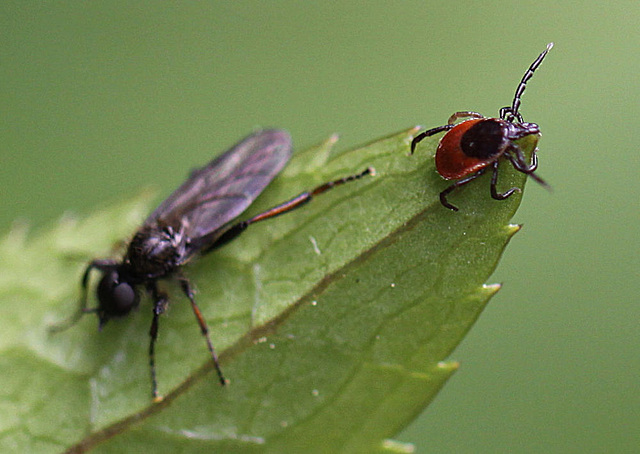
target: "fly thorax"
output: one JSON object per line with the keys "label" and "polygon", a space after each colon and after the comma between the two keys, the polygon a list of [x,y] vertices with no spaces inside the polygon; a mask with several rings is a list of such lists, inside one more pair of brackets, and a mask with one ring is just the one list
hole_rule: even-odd
{"label": "fly thorax", "polygon": [[187,241],[182,231],[177,231],[170,226],[158,227],[145,227],[137,232],[129,245],[127,253],[126,260],[130,268],[136,275],[147,278],[164,276],[172,272],[176,267],[180,265],[185,255]]}

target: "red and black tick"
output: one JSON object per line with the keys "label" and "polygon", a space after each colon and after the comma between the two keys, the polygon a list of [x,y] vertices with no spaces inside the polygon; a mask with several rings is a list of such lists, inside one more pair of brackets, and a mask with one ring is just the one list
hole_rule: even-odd
{"label": "red and black tick", "polygon": [[[501,157],[507,158],[517,170],[530,176],[541,185],[548,187],[547,183],[534,173],[538,165],[536,151],[532,151],[532,162],[528,163],[521,149],[514,141],[530,135],[540,134],[539,125],[534,123],[524,122],[519,110],[522,95],[527,83],[552,47],[554,43],[549,43],[546,48],[531,65],[525,73],[516,90],[512,106],[500,108],[500,118],[488,118],[476,112],[468,111],[456,112],[449,119],[447,124],[422,132],[413,139],[411,145],[411,153],[413,153],[418,143],[428,137],[447,130],[438,145],[435,158],[437,171],[446,180],[460,179],[439,193],[442,205],[457,212],[458,208],[447,201],[448,194],[482,175],[489,167],[493,168],[490,190],[492,198],[498,200],[504,200],[520,189],[515,186],[500,194],[497,189],[498,169]],[[456,124],[456,121],[463,118],[468,119]]]}
{"label": "red and black tick", "polygon": [[[202,168],[192,171],[186,181],[176,190],[147,218],[131,240],[122,260],[102,259],[93,260],[86,266],[81,282],[82,292],[78,309],[75,315],[65,323],[53,327],[51,331],[61,331],[75,324],[84,314],[93,313],[97,315],[100,329],[110,320],[126,316],[139,306],[141,287],[152,297],[152,318],[150,330],[149,359],[153,400],[159,401],[155,364],[155,345],[159,329],[159,316],[165,312],[169,301],[167,294],[159,289],[158,280],[175,278],[190,303],[201,332],[204,337],[221,385],[227,383],[220,368],[205,319],[198,306],[190,283],[181,271],[183,265],[226,244],[237,237],[253,224],[291,211],[309,202],[313,198],[335,187],[373,173],[370,167],[360,173],[325,183],[246,220],[236,220],[252,203],[289,161],[292,147],[289,134],[281,130],[265,130],[252,134]],[[87,308],[87,296],[90,273],[94,269],[103,274],[97,286],[97,307]]]}

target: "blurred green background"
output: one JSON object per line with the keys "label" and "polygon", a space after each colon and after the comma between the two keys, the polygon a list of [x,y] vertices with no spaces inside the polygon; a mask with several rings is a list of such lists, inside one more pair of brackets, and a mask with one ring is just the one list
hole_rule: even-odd
{"label": "blurred green background", "polygon": [[15,218],[28,219],[35,228],[49,225],[67,211],[86,213],[154,185],[167,195],[184,177],[188,168],[201,164],[257,127],[277,126],[291,130],[298,149],[313,145],[336,131],[342,135],[338,148],[345,149],[417,124],[439,126],[456,110],[475,110],[492,116],[509,103],[524,71],[550,40],[557,44],[526,89],[521,113],[542,127],[539,173],[553,185],[553,194],[531,183],[515,220],[526,227],[514,238],[492,280],[506,284],[454,355],[462,367],[431,406],[399,438],[417,443],[417,452],[637,452],[640,447],[639,262],[639,159],[636,121],[640,115],[640,3],[636,1],[600,2],[541,2],[404,1],[399,2],[207,2],[176,4],[153,2],[0,2],[0,47],[1,159],[0,231],[7,232]]}

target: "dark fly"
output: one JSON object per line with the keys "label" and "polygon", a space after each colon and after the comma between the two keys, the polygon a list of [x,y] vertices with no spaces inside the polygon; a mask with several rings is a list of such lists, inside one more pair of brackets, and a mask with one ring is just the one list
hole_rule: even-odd
{"label": "dark fly", "polygon": [[[250,135],[225,153],[205,166],[192,172],[186,181],[162,203],[146,220],[133,237],[122,260],[100,259],[91,261],[86,268],[81,281],[82,293],[78,310],[74,317],[63,324],[53,327],[52,331],[60,331],[74,324],[86,313],[96,313],[101,329],[109,320],[126,316],[140,304],[140,288],[144,288],[151,297],[153,304],[153,316],[150,329],[149,357],[153,400],[161,400],[157,390],[154,349],[159,327],[159,317],[165,310],[169,301],[168,295],[158,288],[158,279],[175,278],[189,301],[207,345],[221,385],[226,383],[208,332],[207,323],[194,299],[194,292],[189,281],[181,272],[181,267],[195,257],[203,255],[229,242],[241,234],[250,225],[293,210],[308,202],[314,197],[334,187],[360,178],[373,172],[371,167],[358,174],[326,183],[246,220],[236,222],[236,218],[243,213],[290,160],[292,146],[289,133],[279,130],[265,130]],[[103,274],[97,286],[97,308],[87,308],[88,281],[93,269]]]}

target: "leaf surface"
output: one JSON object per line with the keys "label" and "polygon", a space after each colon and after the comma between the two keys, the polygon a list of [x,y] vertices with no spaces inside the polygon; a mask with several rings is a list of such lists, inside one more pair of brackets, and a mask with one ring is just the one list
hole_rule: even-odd
{"label": "leaf surface", "polygon": [[[198,289],[197,300],[206,317],[229,385],[219,387],[190,307],[172,282],[165,283],[173,299],[167,313],[161,318],[156,360],[160,390],[166,400],[151,404],[147,353],[151,304],[145,299],[139,311],[127,318],[111,322],[99,333],[94,317],[86,317],[70,330],[51,336],[46,327],[72,313],[83,268],[92,257],[118,256],[118,250],[153,206],[148,195],[104,209],[80,220],[67,216],[52,230],[27,236],[26,229],[16,225],[0,244],[0,307],[4,328],[0,338],[0,410],[0,451],[50,452],[91,450],[104,453],[143,450],[158,452],[317,453],[410,452],[411,447],[389,440],[425,408],[458,366],[448,358],[499,286],[486,284],[511,236],[519,229],[508,223],[520,201],[520,193],[501,203],[490,198],[488,174],[451,195],[450,200],[461,208],[456,214],[439,205],[438,193],[448,185],[435,171],[433,157],[439,136],[424,140],[412,156],[408,147],[416,127],[344,153],[331,152],[336,138],[295,155],[291,163],[245,214],[252,215],[321,183],[374,167],[376,175],[336,188],[293,213],[251,226],[239,239],[188,266],[185,271]],[[500,174],[500,188],[523,187],[525,176],[503,164]],[[520,142],[529,154],[536,145],[537,136]]]}

